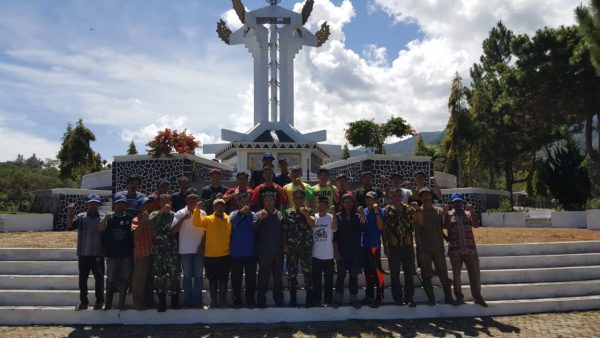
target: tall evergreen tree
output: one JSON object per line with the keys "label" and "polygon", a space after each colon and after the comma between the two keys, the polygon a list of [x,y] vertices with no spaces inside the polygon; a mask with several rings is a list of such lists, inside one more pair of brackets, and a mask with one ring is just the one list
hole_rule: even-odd
{"label": "tall evergreen tree", "polygon": [[132,139],[130,143],[127,151],[127,155],[134,155],[138,154],[138,153],[134,140]]}
{"label": "tall evergreen tree", "polygon": [[342,152],[341,158],[344,160],[345,160],[351,157],[348,145],[348,143],[345,143],[343,147]]}
{"label": "tall evergreen tree", "polygon": [[81,179],[85,173],[96,167],[96,160],[97,154],[91,149],[91,142],[96,140],[95,134],[84,125],[82,119],[79,119],[74,129],[69,123],[62,140],[62,145],[58,155],[60,175],[61,179],[66,179],[70,178],[76,180],[77,178]]}

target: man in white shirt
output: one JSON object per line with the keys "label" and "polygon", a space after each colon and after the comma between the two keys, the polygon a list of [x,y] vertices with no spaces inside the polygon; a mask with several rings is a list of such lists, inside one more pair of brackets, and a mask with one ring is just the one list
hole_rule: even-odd
{"label": "man in white shirt", "polygon": [[[198,250],[202,241],[203,231],[200,227],[193,226],[191,217],[194,210],[200,201],[200,198],[196,189],[191,188],[186,191],[186,207],[176,212],[174,218],[172,228],[173,232],[179,233],[179,250],[184,278],[183,281],[184,294],[183,303],[184,308],[203,308],[202,296],[203,282],[202,276],[203,270],[203,257],[198,254]],[[205,210],[201,210],[201,216],[206,216]]]}

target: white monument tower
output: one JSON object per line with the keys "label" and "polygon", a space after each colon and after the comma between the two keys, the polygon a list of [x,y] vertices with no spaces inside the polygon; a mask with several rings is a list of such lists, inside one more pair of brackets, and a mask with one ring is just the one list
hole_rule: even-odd
{"label": "white monument tower", "polygon": [[270,5],[247,13],[241,0],[233,0],[233,7],[244,26],[233,33],[222,19],[217,25],[217,33],[224,42],[230,45],[244,44],[253,56],[254,62],[254,126],[246,133],[222,129],[221,139],[231,143],[206,145],[203,149],[204,153],[212,153],[220,160],[233,166],[239,171],[258,168],[263,153],[270,152],[277,158],[286,157],[289,163],[300,165],[306,169],[315,168],[329,161],[330,156],[337,157],[340,151],[340,146],[317,144],[326,140],[326,130],[303,134],[294,127],[294,59],[303,46],[319,47],[327,41],[330,33],[328,23],[323,23],[320,30],[315,35],[303,27],[313,10],[314,0],[307,0],[300,14],[278,6],[279,0],[266,0]]}

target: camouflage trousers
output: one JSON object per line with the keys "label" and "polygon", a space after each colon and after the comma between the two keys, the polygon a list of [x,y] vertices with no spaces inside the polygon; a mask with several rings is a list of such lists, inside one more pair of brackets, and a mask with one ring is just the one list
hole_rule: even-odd
{"label": "camouflage trousers", "polygon": [[287,269],[288,286],[290,291],[295,291],[298,287],[297,274],[298,276],[298,262],[302,267],[302,271],[304,279],[304,286],[306,290],[312,290],[312,249],[302,250],[294,250],[290,249],[286,257]]}
{"label": "camouflage trousers", "polygon": [[170,255],[158,256],[154,256],[154,267],[155,279],[154,286],[157,294],[164,294],[168,292],[171,294],[178,294],[180,291],[180,282],[181,268],[179,255]]}

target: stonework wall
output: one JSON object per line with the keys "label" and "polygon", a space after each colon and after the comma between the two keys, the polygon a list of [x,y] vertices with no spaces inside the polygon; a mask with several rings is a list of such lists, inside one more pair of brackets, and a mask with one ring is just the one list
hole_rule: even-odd
{"label": "stonework wall", "polygon": [[393,173],[400,173],[404,181],[410,181],[414,184],[414,175],[418,172],[425,172],[428,177],[433,175],[433,168],[430,160],[414,159],[409,157],[382,155],[365,155],[362,160],[342,161],[335,162],[322,166],[330,170],[332,179],[339,174],[344,174],[348,177],[349,181],[355,182],[359,182],[361,172],[366,171],[370,171],[373,176],[375,186],[381,186],[380,176],[385,176],[389,178]]}
{"label": "stonework wall", "polygon": [[88,194],[95,193],[101,196],[103,202],[110,202],[112,196],[110,191],[91,191],[75,189],[53,189],[37,192],[32,208],[32,212],[45,213],[52,213],[54,216],[53,225],[53,229],[58,231],[66,229],[67,211],[67,206],[71,203],[75,203],[75,208],[74,215],[86,211],[85,201]]}
{"label": "stonework wall", "polygon": [[183,156],[179,156],[175,155],[174,157],[154,159],[146,156],[130,156],[130,159],[124,157],[113,162],[112,170],[113,182],[113,192],[122,191],[126,189],[126,181],[128,176],[135,175],[140,175],[142,182],[139,191],[145,194],[150,194],[154,192],[156,187],[157,182],[165,179],[170,182],[170,191],[178,191],[178,187],[177,180],[184,176],[189,177],[193,183],[208,180],[208,172],[214,168],[220,168],[223,174],[223,180],[230,180],[233,174],[231,169],[224,169],[222,164],[208,160],[196,160]]}

